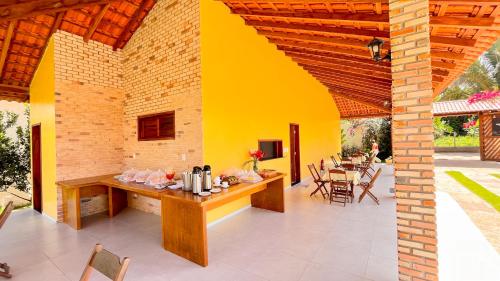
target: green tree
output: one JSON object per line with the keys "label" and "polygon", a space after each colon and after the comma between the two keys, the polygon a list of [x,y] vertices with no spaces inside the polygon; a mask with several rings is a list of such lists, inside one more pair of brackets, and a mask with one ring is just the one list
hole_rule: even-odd
{"label": "green tree", "polygon": [[[20,126],[16,126],[19,117],[17,114],[10,112],[4,112],[0,111],[0,190],[4,190],[15,183],[17,188],[23,191],[29,191],[31,187],[28,179],[30,171],[30,144],[29,127],[23,128]],[[7,130],[15,129],[16,134],[16,138],[11,137],[7,134]],[[26,108],[25,114],[28,116],[30,111]]]}
{"label": "green tree", "polygon": [[391,156],[392,156],[392,145],[391,124],[391,120],[390,118],[386,118],[382,120],[380,127],[378,131],[378,139],[379,149],[380,151],[377,157],[382,160],[384,160]]}

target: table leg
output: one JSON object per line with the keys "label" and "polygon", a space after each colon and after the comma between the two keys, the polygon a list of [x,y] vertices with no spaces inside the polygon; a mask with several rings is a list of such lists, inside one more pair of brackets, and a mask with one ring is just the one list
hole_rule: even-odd
{"label": "table leg", "polygon": [[111,187],[108,187],[108,199],[109,217],[113,217],[128,206],[127,195],[127,191],[124,190]]}
{"label": "table leg", "polygon": [[251,195],[251,203],[253,207],[265,209],[278,212],[285,212],[284,189],[284,180],[285,179],[281,178],[268,183],[267,184],[267,188],[259,192],[255,193]]}
{"label": "table leg", "polygon": [[163,247],[167,250],[202,266],[208,266],[208,261],[207,237],[206,224],[206,213],[204,209],[193,202],[188,202],[163,196],[161,200],[162,229]]}
{"label": "table leg", "polygon": [[62,193],[63,199],[63,206],[64,222],[73,228],[77,230],[81,229],[81,224],[80,201],[80,190],[77,188],[73,188],[71,189],[63,189]]}

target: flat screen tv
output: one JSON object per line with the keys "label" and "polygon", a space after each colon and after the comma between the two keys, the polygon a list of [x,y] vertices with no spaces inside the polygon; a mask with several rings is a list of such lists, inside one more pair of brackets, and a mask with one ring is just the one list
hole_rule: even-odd
{"label": "flat screen tv", "polygon": [[259,150],[263,151],[264,153],[264,157],[260,160],[262,161],[274,159],[283,157],[283,152],[282,141],[280,140],[259,140],[258,144]]}

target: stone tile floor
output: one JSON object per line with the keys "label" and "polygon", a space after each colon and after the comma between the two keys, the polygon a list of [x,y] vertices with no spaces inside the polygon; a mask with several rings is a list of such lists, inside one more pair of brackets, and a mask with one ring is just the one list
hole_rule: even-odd
{"label": "stone tile floor", "polygon": [[[384,171],[373,192],[382,200],[379,207],[367,197],[359,204],[355,202],[346,206],[330,205],[319,196],[310,199],[312,188],[296,187],[286,192],[287,213],[283,214],[251,208],[209,227],[209,266],[204,268],[164,251],[161,245],[160,217],[131,209],[127,209],[113,219],[102,216],[95,216],[85,220],[85,228],[77,232],[63,224],[57,224],[28,209],[14,212],[0,233],[0,261],[7,261],[11,266],[14,276],[13,280],[29,281],[34,280],[78,280],[92,248],[98,242],[117,254],[131,257],[132,261],[126,279],[131,281],[180,280],[342,280],[376,281],[397,280],[397,255],[395,201],[387,191],[393,184],[393,175],[390,167],[383,166]],[[437,198],[440,270],[441,280],[460,280],[447,278],[470,276],[479,272],[482,279],[459,279],[464,280],[496,280],[495,257],[485,239],[451,197],[439,194]],[[93,280],[104,280],[97,274]],[[464,244],[462,238],[469,239]],[[474,260],[478,256],[482,258]]]}
{"label": "stone tile floor", "polygon": [[77,232],[63,224],[56,224],[28,209],[14,212],[0,233],[0,260],[10,263],[14,276],[13,280],[29,281],[34,280],[78,280],[92,248],[98,242],[121,256],[129,256],[132,260],[126,279],[134,281],[177,280],[317,280],[397,280],[397,259],[395,202],[387,191],[393,181],[392,173],[385,173],[374,190],[381,200],[379,207],[368,196],[359,204],[355,202],[346,206],[330,205],[320,197],[308,198],[312,188],[296,187],[285,193],[287,210],[285,214],[250,208],[209,228],[209,266],[204,268],[171,254],[161,247],[160,217],[131,209],[127,209],[113,219],[102,216],[95,216],[86,220],[84,229]]}

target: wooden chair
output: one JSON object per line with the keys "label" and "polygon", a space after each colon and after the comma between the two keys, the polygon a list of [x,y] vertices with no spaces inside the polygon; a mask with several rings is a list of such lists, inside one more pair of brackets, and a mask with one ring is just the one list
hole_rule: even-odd
{"label": "wooden chair", "polygon": [[[351,188],[350,183],[347,178],[347,174],[346,170],[334,169],[329,170],[330,184],[330,192],[329,196],[330,204],[333,202],[343,203],[345,207],[347,201],[350,201],[352,204],[352,192]],[[334,180],[332,177],[332,174],[336,175]],[[334,200],[334,198],[339,198],[339,200]]]}
{"label": "wooden chair", "polygon": [[375,154],[372,154],[367,161],[364,161],[359,168],[359,169],[361,173],[361,178],[365,177],[363,176],[368,176],[371,180],[373,176],[371,172],[369,171],[374,171],[373,167],[372,166],[375,158]]}
{"label": "wooden chair", "polygon": [[314,182],[317,186],[317,188],[309,195],[311,196],[315,195],[318,191],[320,191],[324,199],[326,199],[326,195],[328,195],[328,191],[326,187],[326,184],[330,181],[326,180],[322,180],[320,175],[317,170],[314,164],[309,164],[308,167],[313,178]]}
{"label": "wooden chair", "polygon": [[333,155],[331,156],[330,157],[334,164],[335,168],[337,168],[341,167],[341,163],[340,165],[338,161],[337,163],[335,156]]}
{"label": "wooden chair", "polygon": [[121,262],[119,257],[108,251],[104,249],[102,245],[97,244],[94,249],[92,253],[81,277],[79,281],[88,281],[94,269],[101,273],[105,276],[114,281],[121,281],[123,280],[129,264],[130,259],[126,257]]}
{"label": "wooden chair", "polygon": [[341,162],[343,158],[344,158],[340,152],[337,153],[337,154],[340,160]]}
{"label": "wooden chair", "polygon": [[363,198],[367,195],[371,198],[379,205],[379,201],[377,197],[370,191],[373,187],[377,179],[381,173],[382,169],[380,168],[379,168],[369,182],[363,182],[359,185],[363,190],[363,191],[360,196],[359,199],[358,203],[360,203]]}
{"label": "wooden chair", "polygon": [[[0,230],[2,227],[10,215],[14,207],[12,201],[10,201],[6,206],[2,213],[0,215]],[[9,278],[13,277],[10,273],[10,268],[7,263],[0,263],[0,277]]]}

